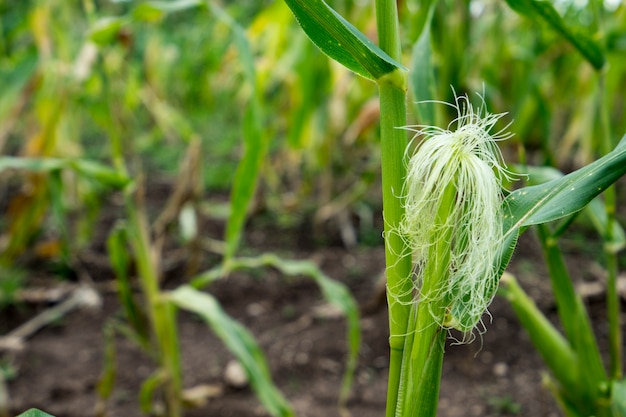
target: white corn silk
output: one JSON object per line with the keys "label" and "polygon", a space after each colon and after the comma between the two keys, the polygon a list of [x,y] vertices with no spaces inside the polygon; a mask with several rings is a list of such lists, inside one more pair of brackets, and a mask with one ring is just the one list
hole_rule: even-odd
{"label": "white corn silk", "polygon": [[[490,114],[485,111],[483,103],[476,113],[468,98],[464,96],[456,99],[457,118],[449,125],[447,130],[429,126],[418,126],[410,129],[424,139],[416,152],[409,160],[405,185],[406,213],[400,227],[414,253],[418,288],[423,281],[428,248],[440,239],[447,239],[450,253],[447,278],[432,294],[420,294],[419,302],[441,297],[448,303],[448,312],[445,322],[440,325],[468,331],[476,326],[493,298],[498,281],[496,260],[503,237],[501,203],[503,197],[501,179],[509,176],[502,163],[502,157],[496,142],[512,136],[501,131],[490,134],[496,123],[504,114]],[[437,217],[446,188],[450,185],[454,186],[456,193],[448,218],[443,221]]]}

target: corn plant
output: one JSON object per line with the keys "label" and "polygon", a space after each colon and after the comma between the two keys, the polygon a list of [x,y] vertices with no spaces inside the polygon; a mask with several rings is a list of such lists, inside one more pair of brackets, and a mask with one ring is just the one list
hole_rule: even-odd
{"label": "corn plant", "polygon": [[[356,304],[345,287],[326,276],[313,263],[283,260],[269,253],[253,259],[236,257],[249,204],[257,184],[260,170],[268,148],[268,136],[261,126],[265,117],[253,57],[247,36],[239,24],[221,8],[212,2],[182,1],[170,3],[144,3],[136,7],[129,16],[106,20],[95,26],[91,34],[92,38],[98,39],[118,30],[120,25],[129,24],[143,16],[155,17],[192,7],[206,11],[228,29],[243,66],[244,79],[250,89],[250,95],[243,119],[243,154],[236,171],[231,192],[230,213],[226,227],[223,258],[219,266],[195,278],[192,285],[184,285],[171,292],[165,292],[160,288],[158,255],[159,249],[151,235],[142,202],[141,184],[137,182],[138,192],[131,187],[126,189],[126,219],[111,235],[108,244],[110,256],[118,277],[120,298],[133,334],[142,346],[148,350],[155,346],[159,368],[143,385],[140,393],[142,409],[148,413],[153,405],[153,398],[159,389],[163,390],[168,416],[182,416],[183,389],[175,314],[179,307],[199,315],[241,362],[259,399],[271,414],[277,416],[293,416],[292,408],[272,382],[268,366],[262,352],[248,331],[225,313],[215,298],[199,289],[215,279],[221,278],[238,269],[248,269],[269,266],[276,268],[288,275],[309,275],[320,287],[325,298],[348,316],[349,359],[340,396],[340,405],[344,407],[356,364],[360,338]],[[132,298],[127,271],[130,260],[126,249],[127,245],[131,247],[136,263],[148,320],[148,327],[139,312],[143,309]],[[126,172],[121,143],[123,133],[115,122],[114,109],[110,107],[107,124],[113,152],[113,160],[121,174]],[[107,355],[106,371],[99,388],[101,395],[106,398],[111,393],[114,371],[111,354]],[[185,134],[185,122],[171,126],[181,134]],[[189,146],[190,158],[199,151],[197,147]],[[112,79],[115,74],[106,74]]]}
{"label": "corn plant", "polygon": [[[491,133],[501,115],[488,114],[482,105],[476,112],[467,97],[456,98],[452,106],[457,110],[456,131],[425,125],[413,129],[424,141],[412,157],[405,131],[406,113],[407,69],[400,63],[402,58],[397,5],[395,1],[375,1],[379,42],[377,46],[323,1],[285,0],[304,31],[322,51],[356,73],[375,82],[379,87],[381,157],[390,335],[390,365],[386,416],[435,416],[447,329],[454,328],[466,333],[474,329],[495,294],[499,279],[506,267],[521,231],[529,225],[545,223],[576,213],[625,173],[626,139],[601,159],[552,183],[519,189],[504,198],[501,181],[508,177],[495,142],[510,137],[504,130]],[[510,5],[523,14],[544,20],[567,40],[597,69],[601,69],[605,61],[602,49],[589,37],[568,25],[549,3],[535,1],[517,2],[510,1]],[[429,83],[433,78],[429,65],[430,43],[428,32],[433,8],[430,4],[421,10],[418,27],[424,29],[415,46],[413,86],[417,97],[430,98]],[[607,394],[597,394],[608,381],[599,371],[577,395],[596,393],[592,402],[601,410],[618,407],[620,400]],[[560,361],[560,371],[577,372],[568,356]],[[429,122],[435,118],[432,108],[426,108],[424,119]],[[603,136],[610,144],[610,131]]]}

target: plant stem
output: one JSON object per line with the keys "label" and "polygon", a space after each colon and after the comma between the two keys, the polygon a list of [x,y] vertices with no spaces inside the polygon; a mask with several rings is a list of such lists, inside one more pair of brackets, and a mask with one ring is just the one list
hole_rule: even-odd
{"label": "plant stem", "polygon": [[180,366],[180,356],[178,344],[178,339],[174,315],[174,307],[162,299],[158,283],[158,275],[151,254],[147,222],[129,194],[126,198],[126,208],[130,224],[130,242],[135,254],[141,287],[146,299],[150,321],[156,337],[158,346],[158,358],[167,376],[165,393],[168,416],[173,417],[180,417],[182,413],[181,401],[182,395],[182,378]]}
{"label": "plant stem", "polygon": [[[390,348],[390,363],[386,413],[387,417],[395,415],[401,379],[403,352],[412,296],[411,272],[412,268],[411,253],[402,237],[397,232],[404,213],[403,183],[406,175],[405,154],[407,143],[406,132],[398,128],[406,125],[406,74],[398,84],[398,77],[378,80],[380,98],[381,160],[385,248],[386,254],[387,296],[389,306]],[[376,0],[376,12],[379,42],[379,46],[393,58],[399,61],[401,57],[397,8],[395,0]]]}
{"label": "plant stem", "polygon": [[381,142],[384,228],[386,257],[387,293],[389,307],[390,345],[390,360],[389,383],[387,403],[387,416],[394,416],[400,380],[404,344],[412,297],[412,287],[411,274],[412,270],[411,253],[402,237],[398,233],[398,228],[404,213],[402,190],[406,171],[404,158],[407,141],[405,132],[395,127],[406,124],[405,111],[404,92],[392,84],[380,83],[381,116]]}

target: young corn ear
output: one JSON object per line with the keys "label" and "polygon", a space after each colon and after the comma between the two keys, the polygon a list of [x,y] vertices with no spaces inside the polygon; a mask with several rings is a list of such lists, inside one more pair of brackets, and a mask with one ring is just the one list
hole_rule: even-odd
{"label": "young corn ear", "polygon": [[[421,285],[430,247],[444,243],[449,250],[447,273],[434,292],[420,295],[419,302],[444,302],[447,307],[446,319],[438,325],[459,329],[464,332],[470,331],[477,325],[493,298],[498,281],[497,257],[503,237],[501,202],[503,198],[501,181],[509,175],[503,166],[502,157],[496,142],[511,137],[504,129],[491,135],[490,131],[504,114],[490,114],[486,112],[484,101],[476,112],[467,96],[460,96],[452,106],[457,109],[458,117],[445,129],[429,126],[417,126],[408,128],[416,133],[415,138],[423,136],[423,141],[408,163],[407,176],[405,183],[406,213],[400,226],[400,232],[405,236],[414,255],[417,289]],[[443,220],[438,217],[442,204],[453,204],[445,211],[450,214]],[[456,194],[453,199],[443,197],[452,186]]]}

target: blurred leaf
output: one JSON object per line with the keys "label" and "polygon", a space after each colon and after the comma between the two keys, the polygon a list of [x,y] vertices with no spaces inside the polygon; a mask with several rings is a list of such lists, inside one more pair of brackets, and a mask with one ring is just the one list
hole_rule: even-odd
{"label": "blurred leaf", "polygon": [[[316,264],[310,261],[294,260],[287,260],[273,254],[265,254],[259,257],[249,258],[234,258],[228,265],[231,271],[244,268],[251,269],[257,269],[263,267],[272,267],[289,276],[305,276],[313,279],[320,288],[325,299],[332,305],[338,308],[347,318],[348,331],[347,342],[349,350],[348,361],[344,375],[340,397],[340,404],[345,406],[352,383],[357,363],[361,340],[361,335],[359,321],[359,313],[357,304],[347,288],[342,284],[330,278],[323,273]],[[202,286],[201,280],[215,278],[209,274],[198,278],[191,284],[197,287]]]}
{"label": "blurred leaf", "polygon": [[130,254],[128,248],[128,243],[127,228],[120,224],[117,224],[110,233],[106,243],[109,259],[115,275],[117,292],[120,303],[132,330],[136,333],[135,338],[145,347],[148,343],[148,324],[146,319],[141,313],[141,308],[136,302],[133,297],[133,290],[129,274],[131,262]]}
{"label": "blurred leaf", "polygon": [[113,390],[116,376],[116,361],[115,338],[115,333],[113,324],[109,323],[104,327],[103,334],[104,343],[103,362],[103,369],[96,386],[96,390],[101,400],[105,400],[109,398]]}
{"label": "blurred leaf", "polygon": [[36,172],[47,172],[63,168],[66,164],[65,160],[53,158],[27,158],[3,156],[4,157],[0,157],[0,172],[9,169],[18,169]]}
{"label": "blurred leaf", "polygon": [[585,212],[589,217],[595,228],[603,237],[605,241],[604,244],[607,245],[612,253],[617,253],[626,247],[626,234],[621,224],[617,221],[612,221],[612,230],[610,234],[610,240],[607,239],[607,226],[608,218],[606,209],[602,201],[594,198],[586,208]]}
{"label": "blurred leaf", "polygon": [[534,20],[537,17],[543,20],[570,42],[587,60],[595,69],[599,70],[604,66],[605,60],[604,54],[601,47],[588,35],[580,28],[575,26],[569,25],[565,21],[554,8],[552,4],[543,0],[506,0],[510,7],[519,13],[524,15]]}
{"label": "blurred leaf", "polygon": [[96,44],[100,46],[108,45],[114,42],[122,26],[128,22],[127,17],[104,17],[95,22],[89,31],[88,38]]}
{"label": "blurred leaf", "polygon": [[0,65],[0,91],[2,91],[2,95],[0,95],[0,120],[3,120],[9,113],[19,102],[19,96],[31,79],[37,68],[38,59],[36,54],[29,50],[18,62],[12,63],[10,67],[5,69]]}
{"label": "blurred leaf", "polygon": [[51,172],[65,168],[70,168],[87,178],[93,179],[113,188],[122,188],[130,183],[131,179],[112,168],[99,162],[83,159],[42,158],[29,158],[4,156],[0,158],[0,172],[9,169],[15,169],[24,170],[32,172]]}
{"label": "blurred leaf", "polygon": [[435,106],[434,100],[435,96],[436,83],[432,55],[431,31],[430,23],[432,19],[434,7],[431,6],[437,2],[432,2],[428,9],[426,23],[418,39],[413,48],[411,62],[410,83],[413,95],[416,101],[415,106],[419,120],[419,124],[432,126],[436,125]]}
{"label": "blurred leaf", "polygon": [[611,389],[611,408],[615,417],[626,417],[626,379],[623,379],[619,381],[613,381]]}
{"label": "blurred leaf", "polygon": [[84,176],[84,177],[93,179],[105,185],[118,189],[123,188],[131,183],[131,179],[117,170],[101,163],[85,159],[67,159],[68,166],[74,169],[78,173]]}
{"label": "blurred leaf", "polygon": [[18,415],[17,417],[55,417],[38,409],[34,409],[30,409],[23,413]]}
{"label": "blurred leaf", "polygon": [[303,30],[322,52],[354,72],[366,78],[376,80],[397,70],[406,70],[403,66],[388,55],[338,13],[330,7],[322,0],[284,0],[292,11]]}
{"label": "blurred leaf", "polygon": [[271,380],[270,372],[263,353],[252,336],[243,326],[228,315],[221,307],[216,299],[209,294],[201,292],[189,286],[181,286],[169,294],[169,299],[180,308],[196,313],[207,322],[214,332],[237,358],[245,369],[250,379],[251,384],[259,399],[271,415],[285,417],[294,415],[290,406]]}
{"label": "blurred leaf", "polygon": [[140,388],[139,397],[139,402],[140,408],[142,413],[146,414],[150,414],[152,410],[153,406],[153,398],[157,389],[166,382],[167,378],[164,374],[163,369],[159,369],[149,376],[142,384]]}
{"label": "blurred leaf", "polygon": [[132,12],[133,18],[140,21],[153,22],[158,22],[163,18],[165,14],[184,10],[196,7],[204,4],[204,2],[200,0],[177,0],[173,1],[157,1],[142,3],[135,7]]}
{"label": "blurred leaf", "polygon": [[262,124],[263,116],[262,98],[258,89],[254,59],[250,44],[242,27],[213,2],[209,2],[210,11],[215,14],[218,19],[229,27],[242,62],[246,81],[252,88],[252,96],[244,112],[243,121],[243,155],[237,167],[231,190],[231,209],[226,228],[225,236],[226,244],[225,261],[234,256],[239,244],[248,208],[256,187],[261,167],[267,152],[267,139],[264,133]]}

